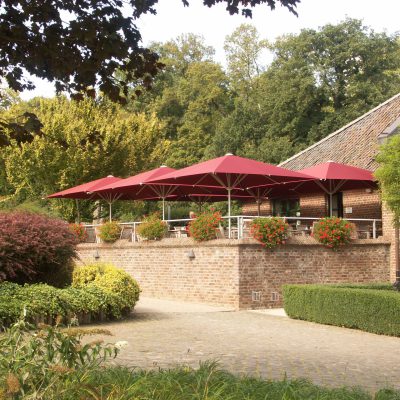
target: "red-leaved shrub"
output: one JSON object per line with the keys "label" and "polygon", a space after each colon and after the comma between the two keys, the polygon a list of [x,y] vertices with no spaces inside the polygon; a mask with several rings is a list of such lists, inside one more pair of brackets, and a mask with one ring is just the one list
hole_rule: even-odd
{"label": "red-leaved shrub", "polygon": [[22,212],[2,212],[0,216],[0,281],[6,280],[19,283],[36,282],[43,282],[63,286],[69,282],[59,282],[59,280],[69,279],[71,260],[76,257],[76,250],[77,238],[70,230],[67,224],[61,220],[38,214]]}

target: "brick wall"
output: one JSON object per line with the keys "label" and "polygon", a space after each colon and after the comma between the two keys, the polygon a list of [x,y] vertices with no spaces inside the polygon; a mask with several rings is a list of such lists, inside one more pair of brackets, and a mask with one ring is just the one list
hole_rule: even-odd
{"label": "brick wall", "polygon": [[[344,218],[357,218],[380,219],[382,216],[382,207],[379,193],[377,190],[367,193],[365,189],[356,189],[358,190],[343,191],[343,207],[345,208],[352,207],[352,213],[344,213]],[[328,204],[326,195],[321,192],[299,196],[300,202],[301,217],[312,217],[321,218],[326,216],[328,212]],[[248,203],[243,206],[243,215],[257,215],[257,205],[254,203]],[[272,213],[271,201],[267,201],[262,204],[261,215],[271,215]]]}
{"label": "brick wall", "polygon": [[[122,240],[113,245],[105,244],[79,244],[79,256],[85,262],[94,262],[95,250],[100,255],[99,262],[110,262],[128,272],[138,281],[145,296],[185,300],[189,301],[230,306],[238,309],[238,246],[230,244],[228,240],[215,241],[205,244],[198,244],[189,239],[168,239],[158,242],[150,242],[132,243]],[[189,251],[193,251],[195,258],[191,259],[187,256]]]}
{"label": "brick wall", "polygon": [[379,192],[375,190],[368,194],[365,189],[356,189],[358,190],[346,191],[343,192],[343,204],[344,210],[347,206],[352,208],[352,213],[348,213],[344,212],[344,218],[359,218],[378,219],[382,219],[382,206],[380,197]]}
{"label": "brick wall", "polygon": [[[252,203],[245,203],[242,208],[243,214],[243,215],[252,216],[257,216],[258,214],[258,207],[256,203]],[[272,215],[272,206],[270,200],[266,200],[260,204],[260,215],[263,216],[268,216]]]}
{"label": "brick wall", "polygon": [[[286,283],[331,283],[354,282],[389,282],[389,251],[390,246],[386,243],[369,240],[360,241],[356,244],[349,245],[337,251],[332,251],[310,241],[306,244],[296,245],[286,245],[270,251],[266,251],[255,244],[240,246],[240,298],[239,307],[244,309],[251,308],[265,308],[282,306],[281,286]],[[260,301],[252,301],[252,291],[259,291],[261,296]],[[277,298],[273,299],[274,294]]]}
{"label": "brick wall", "polygon": [[[274,307],[282,306],[281,286],[286,283],[370,282],[375,281],[389,281],[390,243],[377,240],[360,240],[335,252],[316,244],[312,237],[290,238],[289,244],[272,251],[266,250],[253,240],[217,240],[204,243],[195,243],[190,239],[169,239],[158,242],[136,243],[120,241],[113,245],[99,244],[83,244],[79,246],[79,254],[82,262],[93,262],[95,253],[100,255],[99,261],[110,262],[124,269],[137,279],[145,296],[184,300],[229,306],[238,309]],[[260,292],[261,300],[252,301],[252,291]],[[192,250],[196,258],[190,260],[187,254]],[[277,300],[271,300],[274,293],[278,296]]]}

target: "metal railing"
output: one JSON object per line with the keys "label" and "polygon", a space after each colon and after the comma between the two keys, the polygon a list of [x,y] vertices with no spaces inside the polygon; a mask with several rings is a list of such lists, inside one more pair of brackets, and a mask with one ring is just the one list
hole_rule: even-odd
{"label": "metal railing", "polygon": [[[250,237],[250,232],[249,225],[253,219],[257,218],[257,216],[243,215],[227,217],[227,216],[221,217],[226,222],[221,224],[221,229],[219,231],[223,236],[232,239],[241,239]],[[355,223],[358,234],[367,238],[371,238],[376,239],[382,231],[382,219],[352,218],[346,218],[346,220]],[[295,217],[281,216],[291,227],[289,234],[294,235],[300,234],[305,235],[311,234],[313,223],[322,218],[310,217]],[[192,219],[186,218],[184,219],[171,219],[165,220],[169,227],[168,231],[171,236],[180,237],[185,236],[186,230],[184,229]],[[124,238],[128,234],[128,239],[134,243],[141,239],[137,232],[137,226],[142,223],[139,221],[119,223],[122,228],[120,238]],[[89,242],[99,242],[96,230],[101,224],[85,224]],[[224,225],[228,225],[229,218],[231,219],[231,229],[225,229]]]}

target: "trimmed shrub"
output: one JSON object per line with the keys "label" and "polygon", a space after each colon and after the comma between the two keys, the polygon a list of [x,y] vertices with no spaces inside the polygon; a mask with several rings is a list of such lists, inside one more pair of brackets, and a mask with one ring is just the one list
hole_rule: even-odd
{"label": "trimmed shrub", "polygon": [[87,238],[87,233],[85,228],[83,224],[77,223],[72,223],[68,225],[70,229],[76,236],[78,241],[80,242],[84,242]]}
{"label": "trimmed shrub", "polygon": [[119,224],[114,221],[109,222],[105,223],[99,227],[99,236],[104,242],[108,243],[112,243],[119,239],[120,237],[121,232],[121,228]]}
{"label": "trimmed shrub", "polygon": [[60,286],[68,284],[68,279],[72,259],[76,257],[76,247],[77,241],[75,236],[63,221],[40,214],[20,212],[13,212],[9,213],[0,213],[0,281],[8,280],[19,283],[34,282],[51,282]]}
{"label": "trimmed shrub", "polygon": [[158,240],[162,239],[165,235],[167,231],[167,224],[159,218],[158,214],[154,213],[146,217],[141,224],[137,227],[137,231],[141,237],[150,240]]}
{"label": "trimmed shrub", "polygon": [[358,329],[373,333],[400,336],[400,321],[397,317],[400,313],[400,293],[393,290],[386,284],[368,285],[285,285],[283,289],[284,307],[287,314],[292,318],[305,320],[325,324]]}
{"label": "trimmed shrub", "polygon": [[350,242],[353,228],[353,224],[352,224],[346,220],[336,217],[328,217],[318,221],[318,222],[314,224],[313,234],[312,234],[317,241],[325,246],[334,250]]}
{"label": "trimmed shrub", "polygon": [[113,315],[119,317],[123,313],[132,309],[135,305],[139,298],[140,290],[138,283],[126,272],[112,265],[100,263],[93,264],[75,268],[73,275],[73,286],[78,288],[95,286],[100,288],[109,295],[109,306],[112,310]]}
{"label": "trimmed shrub", "polygon": [[219,225],[222,218],[221,214],[218,212],[206,212],[201,214],[189,223],[188,228],[190,236],[194,238],[194,240],[199,241],[204,241],[211,240],[216,238],[216,231]]}
{"label": "trimmed shrub", "polygon": [[287,235],[288,225],[282,218],[278,217],[272,217],[268,218],[255,218],[252,222],[250,227],[250,231],[253,238],[260,242],[263,246],[270,249],[275,247],[278,245],[285,244]]}

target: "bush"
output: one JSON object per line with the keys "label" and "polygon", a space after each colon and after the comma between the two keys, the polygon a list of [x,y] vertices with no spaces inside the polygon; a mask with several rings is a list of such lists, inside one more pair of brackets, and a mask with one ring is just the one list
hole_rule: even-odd
{"label": "bush", "polygon": [[104,242],[108,243],[112,243],[119,239],[121,233],[121,229],[120,225],[116,222],[113,221],[105,223],[99,227],[99,236]]}
{"label": "bush", "polygon": [[314,224],[313,235],[318,242],[323,244],[327,247],[335,250],[339,247],[344,245],[350,242],[352,230],[353,228],[351,223],[343,219],[336,217],[328,217],[318,221],[318,222]]}
{"label": "bush", "polygon": [[131,310],[135,305],[139,298],[140,290],[138,283],[126,272],[111,265],[98,263],[75,268],[73,275],[73,286],[78,288],[81,287],[88,287],[92,286],[100,288],[107,293],[110,297],[112,311],[114,315],[118,317],[125,311]]}
{"label": "bush", "polygon": [[206,212],[201,214],[189,223],[188,228],[190,236],[194,238],[194,240],[198,241],[202,241],[211,240],[216,238],[216,231],[218,228],[222,217],[219,212]]}
{"label": "bush", "polygon": [[165,235],[167,230],[167,224],[159,218],[157,212],[146,217],[140,225],[138,226],[137,231],[141,237],[151,240],[158,240],[162,239]]}
{"label": "bush", "polygon": [[87,238],[87,233],[85,228],[84,225],[83,225],[79,223],[71,223],[69,226],[70,230],[76,235],[78,241],[80,242],[84,242]]}
{"label": "bush", "polygon": [[74,286],[63,289],[59,289],[45,284],[21,285],[9,282],[0,283],[0,325],[8,326],[18,320],[23,315],[32,322],[46,321],[52,323],[57,317],[68,321],[76,317],[82,322],[90,322],[91,319],[96,320],[106,318],[121,318],[123,314],[131,311],[139,297],[140,290],[136,281],[123,271],[109,265],[89,265],[89,266],[77,268],[75,274]]}
{"label": "bush", "polygon": [[375,285],[285,285],[283,289],[284,307],[287,314],[292,318],[301,319],[326,324],[358,329],[373,333],[400,336],[400,319],[396,317],[400,314],[400,294],[385,284]]}
{"label": "bush", "polygon": [[19,212],[4,213],[0,214],[0,281],[8,280],[19,283],[32,282],[47,282],[51,281],[63,286],[67,284],[69,267],[76,256],[76,247],[77,241],[75,236],[63,221],[38,214]]}
{"label": "bush", "polygon": [[82,382],[86,380],[89,373],[94,373],[99,370],[102,363],[111,357],[115,357],[119,353],[118,345],[104,345],[99,341],[94,341],[84,344],[80,341],[85,334],[111,334],[103,329],[93,329],[89,331],[73,329],[64,330],[58,327],[42,326],[36,329],[28,324],[21,320],[0,336],[0,398],[19,399],[69,399],[88,398],[86,394],[82,397],[87,391]]}
{"label": "bush", "polygon": [[285,244],[287,233],[288,228],[288,224],[281,218],[277,217],[272,217],[270,218],[255,218],[252,222],[250,226],[250,231],[253,238],[260,242],[263,246],[269,248],[273,248],[278,245]]}

